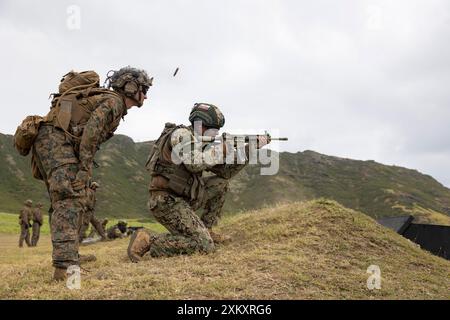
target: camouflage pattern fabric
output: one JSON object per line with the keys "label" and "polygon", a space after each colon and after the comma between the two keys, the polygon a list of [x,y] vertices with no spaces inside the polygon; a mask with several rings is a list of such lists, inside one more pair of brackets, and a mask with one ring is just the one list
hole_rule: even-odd
{"label": "camouflage pattern fabric", "polygon": [[41,125],[38,135],[34,144],[33,151],[40,171],[46,184],[50,198],[53,211],[51,215],[51,232],[53,248],[52,258],[54,267],[61,268],[67,268],[71,265],[79,265],[79,232],[82,216],[86,209],[86,188],[74,192],[72,185],[79,171],[92,172],[92,162],[99,145],[111,137],[118,125],[122,116],[126,114],[126,108],[123,102],[114,95],[105,94],[104,98],[92,114],[84,129],[79,147],[79,155],[75,154],[73,141],[62,131],[48,124]]}
{"label": "camouflage pattern fabric", "polygon": [[91,217],[93,216],[94,212],[91,210],[86,210],[83,215],[81,225],[79,231],[79,242],[81,243],[84,238],[85,240],[86,236],[86,232],[89,226]]}
{"label": "camouflage pattern fabric", "polygon": [[214,250],[214,243],[207,229],[188,202],[182,198],[168,194],[164,195],[158,191],[152,194],[148,203],[149,208],[156,220],[168,229],[170,233],[156,236],[150,248],[149,254],[153,257],[159,257],[164,256],[168,257],[183,254],[192,254],[196,252],[208,253]]}
{"label": "camouflage pattern fabric", "polygon": [[228,180],[222,178],[217,176],[209,176],[211,177],[204,178],[205,182],[205,190],[206,194],[201,205],[203,212],[201,219],[204,224],[206,228],[210,229],[217,224],[221,216],[226,194],[229,188],[229,184]]}
{"label": "camouflage pattern fabric", "polygon": [[[167,257],[183,254],[192,254],[196,252],[207,253],[214,251],[215,246],[208,230],[214,225],[216,225],[221,216],[223,206],[228,188],[228,181],[216,176],[205,177],[205,185],[206,193],[202,203],[192,202],[190,203],[184,199],[168,193],[156,192],[152,192],[148,204],[149,208],[155,219],[168,229],[171,233],[156,236],[150,248],[149,254],[154,257],[168,256]],[[201,218],[195,213],[196,208],[203,209],[203,214]]]}
{"label": "camouflage pattern fabric", "polygon": [[36,247],[39,240],[40,236],[40,230],[41,226],[39,223],[35,222],[33,222],[32,228],[32,232],[31,245]]}
{"label": "camouflage pattern fabric", "polygon": [[32,221],[33,219],[32,231],[32,235],[31,242],[32,246],[36,246],[39,240],[40,236],[40,229],[43,223],[43,219],[42,214],[40,208],[36,208],[33,210],[33,214]]}
{"label": "camouflage pattern fabric", "polygon": [[19,247],[23,247],[23,243],[25,240],[25,244],[26,242],[27,246],[31,246],[30,238],[29,227],[23,224],[21,226],[21,230],[19,242]]}
{"label": "camouflage pattern fabric", "polygon": [[79,148],[80,169],[88,172],[92,172],[92,165],[95,154],[100,144],[106,141],[112,137],[119,124],[121,119],[127,114],[127,110],[123,100],[116,95],[106,95],[105,93],[103,102],[96,109],[92,114],[84,129]]}
{"label": "camouflage pattern fabric", "polygon": [[[219,160],[217,154],[222,152],[222,145],[206,144],[200,150],[192,147],[198,142],[194,134],[192,127],[176,126],[172,124],[166,124],[166,128],[152,151],[161,150],[157,153],[153,153],[148,165],[152,179],[149,187],[150,197],[148,204],[149,209],[155,219],[167,228],[170,233],[155,236],[150,248],[149,254],[154,257],[190,254],[197,252],[208,253],[214,250],[214,243],[208,230],[218,223],[221,216],[226,194],[228,190],[229,180],[247,165],[248,159],[243,159],[242,164],[223,164],[219,162],[206,160]],[[193,184],[198,181],[197,187],[199,191],[194,193],[202,196],[195,197],[184,196],[171,189],[169,181],[174,177],[156,169],[163,164],[171,172],[175,172],[180,169],[191,175],[192,179],[187,179],[184,183],[189,183],[192,195]],[[174,147],[181,147],[188,151],[181,154],[179,158],[180,164],[176,166],[171,156]],[[169,128],[174,128],[169,138],[161,138],[167,137]],[[196,210],[203,211],[201,218],[196,214]],[[234,158],[239,157],[235,151]],[[209,176],[205,176],[205,172],[209,172]],[[159,156],[155,162],[155,155]]]}
{"label": "camouflage pattern fabric", "polygon": [[95,191],[88,187],[87,192],[88,190],[87,203],[87,207],[86,211],[83,215],[82,222],[79,233],[79,242],[86,238],[86,233],[89,227],[90,223],[96,231],[98,235],[100,235],[102,239],[106,239],[106,234],[101,222],[95,217],[95,208],[96,200]]}
{"label": "camouflage pattern fabric", "polygon": [[85,189],[78,192],[74,191],[71,184],[74,180],[79,169],[79,165],[73,149],[71,141],[67,138],[64,132],[51,126],[42,126],[40,129],[34,145],[35,152],[39,159],[40,167],[40,171],[44,173],[53,210],[50,224],[53,248],[53,266],[61,268],[66,268],[72,265],[78,265],[78,232],[84,207]]}
{"label": "camouflage pattern fabric", "polygon": [[95,192],[93,189],[89,188],[86,189],[87,194],[86,201],[86,210],[82,217],[82,221],[79,233],[79,239],[80,243],[85,237],[86,239],[86,232],[89,226],[90,222],[94,215],[94,210],[96,201]]}
{"label": "camouflage pattern fabric", "polygon": [[95,216],[95,212],[92,210],[87,210],[86,214],[84,215],[83,216],[83,221],[82,226],[81,226],[79,235],[80,237],[80,242],[84,239],[86,238],[86,234],[90,224],[92,225],[92,229],[89,235],[89,237],[94,237],[95,235],[99,235],[102,239],[106,239],[106,234],[104,229],[100,220],[98,220]]}
{"label": "camouflage pattern fabric", "polygon": [[30,206],[24,206],[22,210],[20,212],[19,218],[19,222],[21,229],[19,241],[19,247],[23,247],[24,240],[27,245],[27,246],[31,246],[30,235],[29,231],[30,225],[30,220],[32,216],[32,211]]}

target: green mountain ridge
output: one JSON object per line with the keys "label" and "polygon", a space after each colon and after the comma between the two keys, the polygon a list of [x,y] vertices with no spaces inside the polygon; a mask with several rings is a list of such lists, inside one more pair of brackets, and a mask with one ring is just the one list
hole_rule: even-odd
{"label": "green mountain ridge", "polygon": [[[431,177],[414,170],[396,166],[388,166],[372,161],[362,161],[329,156],[309,150],[295,153],[279,152],[280,166],[279,172],[272,176],[260,175],[261,165],[249,165],[230,182],[230,189],[224,208],[227,213],[260,208],[278,203],[308,200],[323,197],[335,200],[347,207],[361,211],[373,217],[413,214],[424,222],[450,224],[450,190]],[[152,142],[142,142],[136,143],[129,137],[122,135],[115,135],[112,139],[103,145],[95,157],[99,166],[94,173],[94,177],[101,185],[98,194],[97,212],[99,216],[118,217],[149,217],[147,207],[149,175],[145,169],[145,164]],[[9,212],[17,212],[21,207],[24,200],[29,198],[49,204],[47,193],[43,182],[31,178],[30,157],[22,157],[14,149],[11,135],[0,134],[0,211]]]}

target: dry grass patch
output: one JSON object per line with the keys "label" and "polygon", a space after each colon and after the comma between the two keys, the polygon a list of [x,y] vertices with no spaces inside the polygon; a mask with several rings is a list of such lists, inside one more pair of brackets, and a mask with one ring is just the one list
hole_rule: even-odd
{"label": "dry grass patch", "polygon": [[[220,247],[212,254],[157,259],[147,258],[139,264],[131,264],[126,257],[127,239],[95,244],[81,248],[81,253],[93,253],[97,255],[98,261],[82,266],[89,271],[82,278],[82,290],[68,290],[64,285],[51,283],[50,242],[43,242],[41,247],[22,250],[6,247],[0,260],[0,273],[5,283],[0,289],[0,298],[73,299],[401,299],[449,299],[450,262],[423,251],[414,244],[382,226],[363,214],[343,207],[335,202],[326,200],[318,200],[308,202],[288,204],[225,218],[219,230],[233,237],[233,243]],[[373,264],[378,265],[382,273],[382,289],[371,291],[366,288],[367,268]]]}

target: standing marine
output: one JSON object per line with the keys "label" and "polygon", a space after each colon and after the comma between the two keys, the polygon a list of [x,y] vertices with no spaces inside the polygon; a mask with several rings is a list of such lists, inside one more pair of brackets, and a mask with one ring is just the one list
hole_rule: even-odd
{"label": "standing marine", "polygon": [[43,206],[43,204],[39,202],[38,202],[35,209],[32,212],[32,222],[33,220],[32,229],[32,234],[31,243],[34,248],[35,245],[36,247],[40,237],[40,229],[43,224],[43,216],[41,210]]}
{"label": "standing marine", "polygon": [[53,247],[52,258],[55,270],[53,280],[66,280],[66,271],[69,266],[80,264],[79,245],[79,231],[82,217],[86,209],[87,193],[92,175],[92,170],[94,157],[101,144],[112,137],[121,120],[133,106],[141,107],[147,97],[147,91],[152,84],[152,80],[145,71],[130,67],[125,67],[107,76],[108,88],[99,87],[99,76],[93,71],[79,73],[69,72],[61,81],[59,93],[54,95],[50,112],[40,124],[38,133],[33,145],[33,156],[39,174],[46,184],[51,202],[52,211],[50,221],[52,243]]}
{"label": "standing marine", "polygon": [[31,226],[30,222],[32,215],[32,200],[26,200],[23,207],[20,212],[19,219],[19,224],[21,229],[19,243],[19,248],[23,247],[23,243],[25,240],[25,243],[30,247],[31,246],[29,229]]}
{"label": "standing marine", "polygon": [[[178,125],[167,123],[161,135],[155,143],[151,151],[147,164],[151,177],[149,189],[150,196],[148,206],[151,213],[170,233],[155,236],[144,229],[137,230],[133,235],[128,246],[128,256],[132,262],[137,262],[147,253],[154,257],[164,256],[168,257],[183,254],[192,254],[196,252],[207,253],[212,252],[215,248],[215,244],[229,240],[225,237],[212,231],[212,227],[216,225],[221,215],[229,180],[248,164],[248,156],[249,145],[245,147],[246,155],[242,155],[238,150],[226,143],[211,143],[225,122],[222,112],[214,105],[203,103],[194,104],[189,117],[190,126]],[[265,136],[258,136],[257,148],[261,148],[270,142],[270,138]],[[229,165],[223,161],[226,154],[233,160]],[[202,142],[204,136],[212,138],[206,143]],[[203,214],[199,217],[195,211],[203,209]],[[172,152],[177,149],[183,152]],[[204,175],[209,171],[209,176]]]}

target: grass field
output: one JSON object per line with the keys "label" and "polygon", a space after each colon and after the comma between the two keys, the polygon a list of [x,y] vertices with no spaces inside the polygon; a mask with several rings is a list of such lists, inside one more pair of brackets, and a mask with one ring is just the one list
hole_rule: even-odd
{"label": "grass field", "polygon": [[[231,244],[220,246],[211,254],[156,259],[148,257],[139,264],[133,264],[128,261],[126,254],[128,238],[80,247],[81,254],[96,254],[97,261],[84,265],[80,290],[69,290],[64,283],[52,283],[51,250],[49,235],[44,235],[38,247],[17,249],[18,235],[10,232],[0,236],[0,275],[3,279],[0,288],[0,299],[450,299],[450,262],[428,253],[406,239],[381,226],[364,214],[344,208],[335,202],[326,200],[318,200],[309,202],[286,204],[225,218],[218,230],[233,237]],[[372,265],[378,265],[381,271],[381,289],[369,290],[367,286],[367,268]]]}
{"label": "grass field", "polygon": [[[0,234],[6,234],[19,236],[20,231],[20,227],[18,223],[18,214],[0,213]],[[162,232],[166,229],[161,225],[152,221],[149,219],[141,219],[125,219],[129,226],[143,226],[149,229],[153,230],[157,232]],[[48,220],[48,216],[44,216],[44,223],[41,229],[41,235],[49,235],[50,233]],[[118,219],[109,219],[107,227],[116,224],[118,221]]]}

